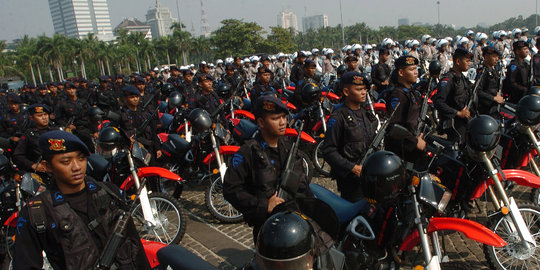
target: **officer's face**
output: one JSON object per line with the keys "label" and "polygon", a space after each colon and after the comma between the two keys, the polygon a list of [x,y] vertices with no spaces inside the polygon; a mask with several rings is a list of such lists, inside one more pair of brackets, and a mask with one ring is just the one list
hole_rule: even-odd
{"label": "officer's face", "polygon": [[76,88],[71,87],[66,89],[66,94],[71,97],[77,96],[76,95]]}
{"label": "officer's face", "polygon": [[515,50],[515,53],[517,57],[523,58],[527,57],[529,50],[527,47],[522,47],[522,48]]}
{"label": "officer's face", "polygon": [[344,88],[343,91],[344,95],[348,98],[346,99],[349,100],[355,103],[363,103],[366,101],[367,91],[367,87],[364,85],[359,85],[351,84]]}
{"label": "officer's face", "polygon": [[145,88],[145,84],[140,82],[138,83],[136,83],[135,86],[138,90],[142,92],[142,90],[143,92]]}
{"label": "officer's face", "polygon": [[352,70],[357,68],[358,64],[357,65],[358,61],[356,60],[350,60],[346,63],[348,67],[348,69]]}
{"label": "officer's face", "polygon": [[305,75],[309,77],[313,77],[314,76],[316,71],[316,67],[312,65],[309,66],[304,69],[305,71]]}
{"label": "officer's face", "polygon": [[193,79],[193,74],[189,73],[188,73],[184,76],[184,78],[187,83],[191,83]]}
{"label": "officer's face", "polygon": [[226,72],[228,76],[233,76],[234,74],[234,70],[232,69],[227,69]]}
{"label": "officer's face", "polygon": [[128,106],[135,107],[138,105],[140,98],[138,95],[128,95],[130,96],[126,96],[125,99]]}
{"label": "officer's face", "polygon": [[484,55],[484,61],[487,66],[491,66],[490,67],[495,65],[499,59],[499,55],[497,54],[488,54]]}
{"label": "officer's face", "polygon": [[387,62],[389,55],[390,54],[385,53],[381,55],[380,56],[380,62],[384,63]]}
{"label": "officer's face", "polygon": [[52,173],[60,190],[65,193],[72,193],[80,191],[84,188],[84,178],[86,173],[87,159],[85,155],[80,151],[76,151],[72,152],[64,153],[54,155],[48,163],[47,161],[47,170]]}
{"label": "officer's face", "polygon": [[20,111],[20,104],[11,102],[8,102],[8,106],[11,112],[12,111],[14,113],[19,113]]}
{"label": "officer's face", "polygon": [[416,82],[418,77],[418,70],[416,65],[411,65],[413,66],[407,66],[401,69],[399,69],[398,74],[404,81],[411,84]]}
{"label": "officer's face", "polygon": [[454,65],[457,69],[458,70],[462,72],[467,71],[469,68],[471,63],[471,59],[467,57],[463,58],[460,58],[456,59]]}
{"label": "officer's face", "polygon": [[48,113],[44,112],[40,112],[42,113],[35,113],[30,116],[30,119],[35,122],[36,126],[36,127],[40,128],[48,126],[49,122],[49,117]]}
{"label": "officer's face", "polygon": [[259,126],[266,134],[274,136],[280,136],[284,135],[286,128],[287,120],[286,115],[285,113],[275,114],[268,113],[262,117],[258,118],[257,122]]}
{"label": "officer's face", "polygon": [[261,82],[265,84],[270,82],[271,74],[269,73],[264,73],[260,75]]}
{"label": "officer's face", "polygon": [[50,92],[55,93],[57,92],[57,87],[52,85],[49,87]]}
{"label": "officer's face", "polygon": [[213,84],[212,80],[208,80],[209,79],[205,80],[204,79],[201,83],[200,81],[201,88],[205,91],[211,91],[213,90],[212,86]]}

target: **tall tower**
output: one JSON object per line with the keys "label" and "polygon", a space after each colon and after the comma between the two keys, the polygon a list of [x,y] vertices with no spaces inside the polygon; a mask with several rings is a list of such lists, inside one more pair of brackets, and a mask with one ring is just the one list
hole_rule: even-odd
{"label": "tall tower", "polygon": [[146,22],[151,28],[151,33],[153,38],[160,38],[164,36],[172,35],[172,30],[170,29],[173,23],[177,21],[175,18],[172,18],[170,10],[168,8],[161,5],[159,0],[156,0],[156,4],[155,8],[148,10],[146,16]]}
{"label": "tall tower", "polygon": [[205,35],[203,36],[207,38],[210,36],[210,27],[207,21],[207,19],[204,7],[203,0],[200,0],[201,8],[201,35]]}
{"label": "tall tower", "polygon": [[48,0],[55,32],[70,37],[83,38],[92,32],[98,39],[108,41],[113,40],[113,35],[107,0]]}

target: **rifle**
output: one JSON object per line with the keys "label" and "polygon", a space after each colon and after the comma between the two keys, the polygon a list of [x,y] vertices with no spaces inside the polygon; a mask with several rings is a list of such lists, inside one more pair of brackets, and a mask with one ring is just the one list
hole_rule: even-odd
{"label": "rifle", "polygon": [[379,146],[382,142],[386,133],[386,131],[390,123],[390,121],[393,117],[400,105],[400,103],[399,102],[396,106],[388,119],[383,125],[379,131],[375,136],[372,141],[363,157],[359,164],[361,165],[364,164],[368,156],[374,152]]}
{"label": "rifle", "polygon": [[68,127],[73,124],[74,121],[76,116],[72,116],[68,121],[65,126],[65,130],[68,132],[72,133],[71,129]]}
{"label": "rifle", "polygon": [[433,78],[431,76],[428,81],[428,88],[424,96],[424,98],[421,106],[419,123],[418,124],[417,128],[414,134],[417,136],[424,130],[426,125],[425,121],[427,117],[428,101],[432,91],[431,86]]}
{"label": "rifle", "polygon": [[277,196],[285,200],[289,198],[294,197],[298,189],[299,185],[299,179],[300,175],[294,171],[294,162],[296,161],[296,157],[304,124],[304,121],[301,120],[298,128],[297,129],[298,135],[295,142],[292,147],[289,153],[286,164],[285,168],[277,184],[277,188],[278,194]]}
{"label": "rifle", "polygon": [[481,81],[483,80],[485,72],[485,71],[484,67],[481,72],[483,72],[482,73],[477,81],[475,81],[475,85],[470,99],[467,105],[467,108],[470,112],[472,109],[472,107],[475,103],[476,105],[477,100],[478,86],[479,86]]}
{"label": "rifle", "polygon": [[[500,74],[498,91],[498,95],[502,96],[503,78],[505,76],[504,71],[504,66],[502,60],[499,60],[498,64],[500,65]],[[500,115],[500,112],[501,104],[498,104],[497,107],[497,111]]]}
{"label": "rifle", "polygon": [[234,97],[238,95],[238,91],[239,93],[241,86],[244,90],[245,88],[244,83],[245,81],[243,80],[238,82],[237,87],[233,91],[231,95],[228,99],[224,101],[219,105],[211,116],[212,119],[216,119],[215,118],[221,111],[225,106],[229,105],[229,104],[234,98]]}

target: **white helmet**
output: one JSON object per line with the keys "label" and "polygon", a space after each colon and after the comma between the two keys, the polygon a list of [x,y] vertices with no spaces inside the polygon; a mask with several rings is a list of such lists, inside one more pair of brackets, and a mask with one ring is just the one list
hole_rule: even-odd
{"label": "white helmet", "polygon": [[228,65],[229,64],[234,62],[234,59],[231,57],[229,57],[225,59],[225,61]]}
{"label": "white helmet", "polygon": [[514,38],[517,34],[521,34],[522,32],[520,28],[514,28],[512,31],[512,35]]}
{"label": "white helmet", "polygon": [[412,40],[412,42],[410,44],[411,47],[416,46],[414,45],[419,46],[420,44],[420,42],[419,41],[415,39],[416,40]]}
{"label": "white helmet", "polygon": [[460,37],[457,41],[457,43],[461,45],[466,44],[470,41],[469,40],[467,37]]}
{"label": "white helmet", "polygon": [[445,38],[449,43],[453,41],[453,38],[449,36],[445,37]]}
{"label": "white helmet", "polygon": [[433,45],[435,45],[437,41],[437,39],[432,37],[429,39],[429,43]]}
{"label": "white helmet", "polygon": [[506,31],[502,30],[500,30],[499,33],[499,37],[507,36],[508,35]]}
{"label": "white helmet", "polygon": [[297,52],[294,52],[291,56],[292,60],[293,59],[297,58],[297,54],[298,56]]}
{"label": "white helmet", "polygon": [[540,31],[540,26],[536,26],[534,29],[534,34],[538,35]]}
{"label": "white helmet", "polygon": [[319,49],[315,48],[314,47],[311,51],[312,54],[320,52],[319,51]]}
{"label": "white helmet", "polygon": [[483,33],[479,33],[478,35],[477,33],[476,40],[477,42],[481,42],[481,40],[487,40],[488,38],[487,34]]}
{"label": "white helmet", "polygon": [[367,44],[369,45],[365,45],[365,50],[367,51],[368,50],[372,50],[373,49],[371,45]]}
{"label": "white helmet", "polygon": [[352,46],[352,50],[355,51],[359,49],[361,49],[361,45],[359,44],[353,44]]}
{"label": "white helmet", "polygon": [[412,41],[413,40],[406,40],[404,44],[406,48],[407,47],[412,47],[410,45]]}
{"label": "white helmet", "polygon": [[216,66],[212,63],[210,63],[209,66],[210,68],[214,68]]}
{"label": "white helmet", "polygon": [[523,31],[521,32],[528,32],[528,28],[527,27],[523,27],[521,30]]}
{"label": "white helmet", "polygon": [[327,48],[325,55],[332,54],[334,53],[333,49],[329,48],[328,50]]}
{"label": "white helmet", "polygon": [[207,62],[205,61],[201,61],[200,64],[203,65],[207,65]]}
{"label": "white helmet", "polygon": [[248,58],[244,58],[243,61],[245,63],[249,63],[252,61]]}
{"label": "white helmet", "polygon": [[465,34],[465,36],[469,36],[474,34],[474,31],[470,30],[467,30]]}
{"label": "white helmet", "polygon": [[344,48],[345,53],[347,50],[351,50],[352,48],[352,46],[350,45],[346,45]]}
{"label": "white helmet", "polygon": [[436,47],[437,49],[441,49],[444,45],[448,45],[449,42],[445,39],[439,39],[436,43]]}
{"label": "white helmet", "polygon": [[281,52],[280,51],[277,55],[277,58],[280,58],[286,56]]}
{"label": "white helmet", "polygon": [[321,51],[323,55],[326,55],[326,50],[327,52],[328,48],[323,48]]}
{"label": "white helmet", "polygon": [[394,43],[392,39],[390,38],[385,38],[384,40],[383,38],[382,45],[386,47],[388,44],[393,45],[394,45]]}
{"label": "white helmet", "polygon": [[312,55],[310,51],[303,51],[307,58],[308,57]]}
{"label": "white helmet", "polygon": [[431,36],[426,34],[422,36],[421,39],[422,43],[424,43],[428,42],[431,37]]}
{"label": "white helmet", "polygon": [[225,62],[221,59],[218,59],[216,62],[216,64],[222,64]]}

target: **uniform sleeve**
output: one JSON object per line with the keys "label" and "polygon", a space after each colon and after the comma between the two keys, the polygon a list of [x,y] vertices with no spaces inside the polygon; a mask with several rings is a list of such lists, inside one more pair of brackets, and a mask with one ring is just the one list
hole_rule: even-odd
{"label": "uniform sleeve", "polygon": [[259,198],[249,192],[248,188],[253,185],[254,185],[251,172],[253,169],[251,150],[249,146],[245,145],[240,148],[238,152],[233,155],[229,162],[224,181],[223,188],[224,197],[239,211],[243,214],[247,222],[251,224],[262,224],[267,217],[268,202],[267,198]]}
{"label": "uniform sleeve", "polygon": [[509,85],[511,89],[511,94],[520,96],[522,95],[527,91],[527,87],[521,85],[517,83],[518,79],[518,76],[521,76],[520,71],[520,70],[516,64],[511,64],[508,71],[511,74],[507,75],[509,78]]}
{"label": "uniform sleeve", "polygon": [[394,138],[399,141],[403,140],[403,145],[404,149],[410,151],[415,149],[417,144],[418,140],[411,131],[412,127],[410,125],[407,121],[408,109],[407,98],[403,95],[397,91],[393,91],[389,98],[390,103],[387,106],[387,110],[392,117],[389,120],[390,127],[395,124],[398,124],[403,126],[408,130],[404,138]]}
{"label": "uniform sleeve", "polygon": [[379,87],[383,81],[383,76],[381,76],[383,72],[380,67],[380,65],[375,65],[371,73],[371,75],[373,82],[376,86],[378,89]]}
{"label": "uniform sleeve", "polygon": [[34,230],[29,221],[28,209],[25,206],[21,211],[17,221],[17,234],[14,248],[13,265],[13,269],[42,269],[43,262],[42,251],[43,249],[40,243],[38,233]]}
{"label": "uniform sleeve", "polygon": [[[490,104],[494,103],[494,99],[495,95],[491,94],[489,90],[491,89],[487,89],[488,85],[488,81],[489,79],[486,74],[484,76],[479,83],[478,88],[477,94],[478,96],[478,102],[482,104],[490,105]],[[477,78],[480,79],[482,75],[481,75]]]}
{"label": "uniform sleeve", "polygon": [[24,171],[30,172],[34,171],[32,168],[33,162],[26,157],[27,148],[28,142],[28,138],[26,137],[22,137],[15,148],[12,157],[14,162],[19,168],[20,169]]}
{"label": "uniform sleeve", "polygon": [[438,86],[438,90],[434,97],[433,101],[436,109],[447,119],[451,119],[455,117],[458,111],[447,104],[447,100],[451,90],[454,86],[453,82],[448,77],[444,77],[440,82]]}
{"label": "uniform sleeve", "polygon": [[325,161],[327,161],[332,168],[332,170],[338,174],[338,177],[345,175],[351,171],[355,164],[342,156],[338,150],[343,142],[343,135],[344,123],[343,118],[336,114],[333,114],[328,120],[328,128],[325,134],[324,142],[321,149],[324,157]]}

